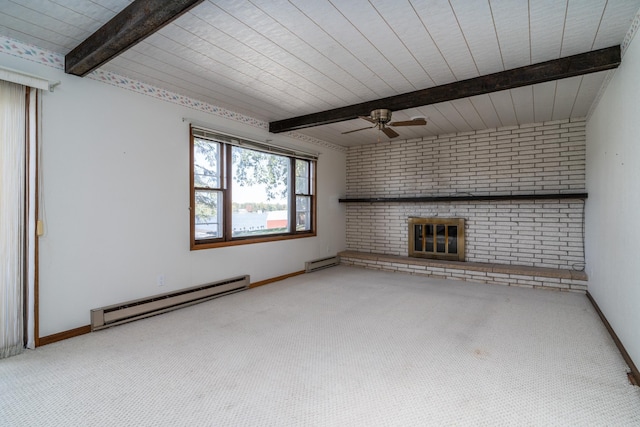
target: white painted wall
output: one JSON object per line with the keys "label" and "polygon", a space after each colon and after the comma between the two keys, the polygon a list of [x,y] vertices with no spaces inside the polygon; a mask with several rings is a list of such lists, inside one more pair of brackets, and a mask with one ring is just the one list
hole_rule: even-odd
{"label": "white painted wall", "polygon": [[589,196],[586,207],[586,260],[589,279],[589,290],[637,366],[640,366],[640,185],[640,61],[640,39],[636,36],[626,51],[621,65],[615,72],[600,101],[587,123],[587,158],[586,181]]}
{"label": "white painted wall", "polygon": [[[345,250],[345,212],[338,199],[346,194],[346,156],[344,152],[280,135],[273,135],[260,128],[199,111],[92,80],[65,75],[61,70],[0,53],[0,65],[62,81],[53,93],[45,93],[43,101],[43,134],[42,167],[46,233],[40,240],[40,337],[89,324],[89,309],[244,274],[250,274],[253,282],[303,270],[305,261]],[[318,165],[318,236],[310,238],[194,251],[189,251],[189,160],[188,123],[181,121],[184,116],[209,124],[214,129],[261,140],[271,138],[273,142],[321,153]],[[155,281],[159,274],[165,274],[166,285],[160,288]]]}

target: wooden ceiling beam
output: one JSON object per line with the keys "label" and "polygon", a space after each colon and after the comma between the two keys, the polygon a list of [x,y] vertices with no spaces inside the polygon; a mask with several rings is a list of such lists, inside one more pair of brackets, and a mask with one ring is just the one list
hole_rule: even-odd
{"label": "wooden ceiling beam", "polygon": [[204,0],[135,0],[129,5],[65,56],[65,72],[72,75],[84,76],[144,39],[203,1]]}
{"label": "wooden ceiling beam", "polygon": [[279,133],[354,119],[360,116],[368,116],[372,110],[384,108],[396,111],[412,108],[510,89],[617,68],[621,61],[620,45],[508,70],[465,80],[362,103],[282,120],[269,123],[269,132]]}

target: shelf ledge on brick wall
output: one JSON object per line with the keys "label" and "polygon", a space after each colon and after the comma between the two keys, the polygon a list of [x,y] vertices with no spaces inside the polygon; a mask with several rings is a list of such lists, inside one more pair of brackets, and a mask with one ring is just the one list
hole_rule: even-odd
{"label": "shelf ledge on brick wall", "polygon": [[522,194],[500,195],[484,195],[444,196],[429,196],[407,197],[371,198],[340,198],[339,203],[395,203],[399,202],[420,203],[447,202],[470,201],[507,201],[530,200],[570,199],[576,199],[583,200],[588,197],[588,193],[560,193],[548,194]]}
{"label": "shelf ledge on brick wall", "polygon": [[587,275],[584,271],[516,265],[439,260],[351,251],[343,251],[338,254],[343,264],[361,266],[383,270],[406,272],[416,274],[422,274],[435,277],[516,286],[585,292],[587,288]]}

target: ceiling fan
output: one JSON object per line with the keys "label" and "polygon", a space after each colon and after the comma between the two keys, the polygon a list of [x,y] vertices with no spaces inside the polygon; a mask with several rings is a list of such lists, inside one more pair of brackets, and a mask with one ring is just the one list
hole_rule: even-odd
{"label": "ceiling fan", "polygon": [[370,112],[370,116],[359,116],[359,117],[372,123],[374,125],[341,133],[343,134],[347,134],[359,131],[376,127],[383,132],[390,138],[394,138],[400,135],[388,126],[419,126],[426,125],[426,119],[422,117],[417,117],[407,121],[402,121],[390,122],[392,113],[390,109],[376,109]]}

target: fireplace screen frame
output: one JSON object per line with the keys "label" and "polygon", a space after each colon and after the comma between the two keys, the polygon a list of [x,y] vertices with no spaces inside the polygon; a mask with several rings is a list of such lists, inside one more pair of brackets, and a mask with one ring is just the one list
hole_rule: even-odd
{"label": "fireplace screen frame", "polygon": [[[447,260],[465,261],[465,220],[462,218],[443,218],[439,217],[425,218],[409,217],[409,256],[412,257]],[[421,226],[421,250],[416,250],[416,226]],[[432,233],[436,238],[431,237],[433,243],[431,248],[427,248],[428,237],[427,236],[430,225]],[[455,252],[449,250],[453,236],[449,236],[450,231],[455,232]],[[443,231],[442,239],[438,239],[438,234],[436,230]],[[442,246],[445,250],[439,250]]]}

